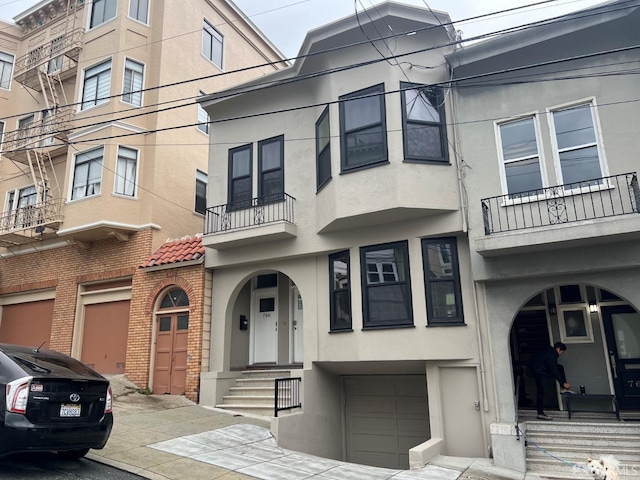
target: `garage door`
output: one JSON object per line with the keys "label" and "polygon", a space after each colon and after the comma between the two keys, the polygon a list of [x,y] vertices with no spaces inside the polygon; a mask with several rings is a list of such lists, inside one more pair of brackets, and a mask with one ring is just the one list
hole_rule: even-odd
{"label": "garage door", "polygon": [[111,374],[124,373],[125,367],[128,332],[130,300],[85,305],[85,312],[81,360],[99,372],[105,374]]}
{"label": "garage door", "polygon": [[409,449],[429,439],[430,434],[426,385],[426,377],[422,375],[409,376],[367,376],[344,377],[346,404],[347,440],[347,460],[351,462],[382,467],[409,469]]}
{"label": "garage door", "polygon": [[12,343],[21,345],[37,347],[42,345],[42,348],[49,348],[51,335],[54,304],[54,299],[31,302],[19,303],[2,306],[2,318],[0,324],[0,342],[7,343]]}

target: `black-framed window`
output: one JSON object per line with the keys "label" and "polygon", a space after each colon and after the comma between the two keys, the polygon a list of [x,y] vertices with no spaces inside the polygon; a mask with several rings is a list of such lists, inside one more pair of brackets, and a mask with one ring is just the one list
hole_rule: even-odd
{"label": "black-framed window", "polygon": [[350,252],[346,250],[329,255],[330,296],[330,331],[339,331],[352,330],[351,298],[350,279]]}
{"label": "black-framed window", "polygon": [[252,199],[252,164],[253,148],[252,144],[237,147],[229,150],[228,191],[228,200],[229,208],[235,209],[250,207]]}
{"label": "black-framed window", "polygon": [[457,245],[456,238],[449,238],[422,239],[423,266],[425,281],[427,308],[427,316],[429,325],[440,324],[464,324]]}
{"label": "black-framed window", "polygon": [[403,128],[403,134],[404,156],[405,160],[448,162],[448,152],[443,89],[438,87],[401,82],[401,93]]}
{"label": "black-framed window", "polygon": [[384,86],[381,84],[344,95],[339,98],[341,149],[341,172],[377,164],[388,162]]}
{"label": "black-framed window", "polygon": [[409,326],[413,325],[411,291],[409,265],[408,244],[407,240],[393,243],[365,247],[361,247],[360,252],[363,310],[363,328],[371,328]]}
{"label": "black-framed window", "polygon": [[267,203],[272,202],[282,201],[284,197],[284,135],[275,137],[258,142],[258,196],[261,202]]}
{"label": "black-framed window", "polygon": [[331,165],[330,142],[329,106],[327,106],[315,124],[316,142],[316,163],[317,185],[318,190],[327,183],[328,183],[331,178]]}
{"label": "black-framed window", "polygon": [[195,188],[195,202],[194,211],[202,215],[206,214],[208,176],[206,173],[196,169]]}

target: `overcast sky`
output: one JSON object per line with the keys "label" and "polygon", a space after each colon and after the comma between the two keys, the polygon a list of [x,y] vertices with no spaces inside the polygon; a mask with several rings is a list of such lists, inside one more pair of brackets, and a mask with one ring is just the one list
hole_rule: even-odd
{"label": "overcast sky", "polygon": [[[286,57],[293,57],[297,54],[307,31],[354,13],[356,5],[360,9],[381,3],[377,0],[234,0],[235,4],[252,20]],[[462,31],[464,39],[505,28],[559,15],[591,6],[603,2],[599,0],[555,0],[550,3],[466,23],[465,19],[538,2],[540,0],[430,0],[427,5],[432,9],[448,12],[457,29]],[[0,18],[9,21],[18,14],[36,4],[39,0],[0,0]],[[426,0],[398,0],[404,3],[426,7]],[[182,0],[186,3],[192,0]]]}

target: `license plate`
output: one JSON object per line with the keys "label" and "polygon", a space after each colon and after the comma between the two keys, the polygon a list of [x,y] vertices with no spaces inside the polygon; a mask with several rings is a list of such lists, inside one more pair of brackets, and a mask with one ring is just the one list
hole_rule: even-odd
{"label": "license plate", "polygon": [[62,404],[60,410],[60,417],[80,417],[81,413],[81,406],[73,404]]}

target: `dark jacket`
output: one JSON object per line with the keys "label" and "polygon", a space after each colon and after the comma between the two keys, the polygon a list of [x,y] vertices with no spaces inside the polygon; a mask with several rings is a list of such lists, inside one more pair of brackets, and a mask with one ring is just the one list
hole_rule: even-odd
{"label": "dark jacket", "polygon": [[563,377],[557,364],[558,354],[554,347],[549,346],[544,349],[537,352],[532,355],[529,364],[531,371],[534,376],[551,376],[557,380],[561,385],[563,382]]}

